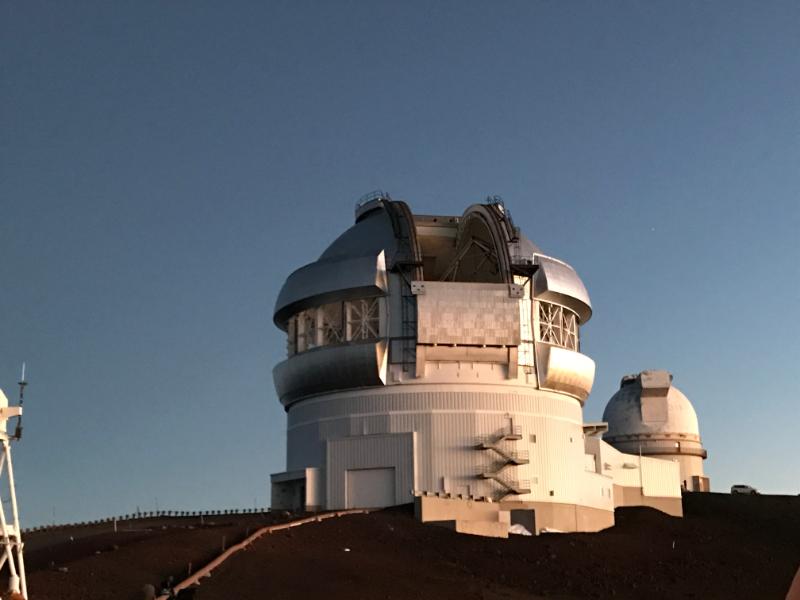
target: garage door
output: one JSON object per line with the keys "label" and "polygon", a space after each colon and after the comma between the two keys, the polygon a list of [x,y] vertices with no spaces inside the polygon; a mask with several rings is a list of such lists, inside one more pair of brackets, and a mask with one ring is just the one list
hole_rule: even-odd
{"label": "garage door", "polygon": [[390,468],[346,470],[346,494],[347,508],[370,508],[390,506],[395,505],[395,468]]}

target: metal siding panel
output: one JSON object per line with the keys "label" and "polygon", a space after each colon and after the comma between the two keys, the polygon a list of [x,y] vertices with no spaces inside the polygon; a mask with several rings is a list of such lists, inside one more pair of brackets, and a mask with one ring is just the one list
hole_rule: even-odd
{"label": "metal siding panel", "polygon": [[349,470],[345,471],[346,491],[346,508],[356,508],[360,507],[375,508],[390,506],[395,503],[397,474],[394,466],[385,468]]}
{"label": "metal siding panel", "polygon": [[536,262],[539,266],[533,280],[533,294],[536,299],[550,300],[564,304],[578,313],[583,324],[591,317],[591,303],[585,286],[572,267],[562,261],[548,257],[537,255]]}
{"label": "metal siding panel", "polygon": [[643,495],[653,497],[680,497],[680,471],[678,463],[668,460],[644,457],[641,459],[642,465],[642,491]]}
{"label": "metal siding panel", "polygon": [[592,359],[581,353],[540,342],[536,342],[535,346],[539,377],[542,388],[566,393],[585,401],[591,391],[595,375],[595,364]]}
{"label": "metal siding panel", "polygon": [[382,361],[386,351],[386,341],[379,342],[351,343],[340,345],[324,346],[298,354],[279,363],[273,368],[273,379],[279,398],[285,406],[304,396],[333,390],[382,385],[381,372]]}
{"label": "metal siding panel", "polygon": [[414,469],[414,446],[412,433],[404,434],[388,434],[347,437],[328,441],[327,451],[328,485],[328,508],[335,509],[347,506],[345,477],[346,470],[394,467],[396,474],[396,503],[411,501],[410,492],[414,485],[413,477]]}
{"label": "metal siding panel", "polygon": [[318,306],[330,302],[381,294],[385,292],[387,287],[385,265],[382,252],[378,252],[374,255],[352,258],[336,261],[314,262],[295,271],[288,277],[279,294],[274,311],[274,321],[278,324],[283,323],[292,314],[309,306]]}
{"label": "metal siding panel", "polygon": [[[582,485],[579,477],[583,470],[583,446],[580,405],[575,401],[564,401],[556,395],[532,390],[530,394],[512,392],[448,391],[409,386],[387,393],[387,389],[326,396],[317,401],[299,403],[289,410],[289,451],[307,442],[310,431],[316,431],[317,443],[322,450],[309,454],[306,448],[296,452],[315,463],[296,466],[322,466],[329,462],[331,469],[343,469],[343,462],[353,451],[325,459],[324,440],[357,434],[385,432],[390,433],[417,432],[415,461],[407,469],[409,475],[399,474],[408,484],[401,488],[405,494],[412,488],[421,491],[442,492],[442,476],[450,479],[450,491],[489,496],[497,485],[475,476],[487,460],[486,452],[475,449],[478,436],[496,434],[508,425],[507,415],[514,415],[514,423],[522,427],[523,439],[512,445],[517,450],[530,450],[530,464],[508,468],[515,479],[531,481],[532,494],[521,498],[564,503],[579,500]],[[329,480],[330,507],[344,507],[344,487],[333,476]],[[386,460],[386,448],[374,448],[368,451],[363,449],[359,452]],[[364,457],[356,453],[354,462],[364,464]],[[537,434],[537,444],[530,443],[530,433]],[[548,496],[552,488],[556,496]]]}
{"label": "metal siding panel", "polygon": [[425,292],[418,296],[418,342],[428,344],[492,345],[518,346],[519,342],[519,299],[509,297],[509,288],[507,284],[439,282],[425,281]]}

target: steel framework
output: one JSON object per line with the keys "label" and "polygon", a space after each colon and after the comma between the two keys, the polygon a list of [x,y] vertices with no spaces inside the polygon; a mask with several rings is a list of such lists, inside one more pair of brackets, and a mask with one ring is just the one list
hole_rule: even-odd
{"label": "steel framework", "polygon": [[[16,493],[10,442],[20,438],[22,430],[21,423],[22,405],[25,385],[24,368],[20,383],[20,406],[8,406],[8,400],[0,389],[0,444],[2,448],[0,455],[0,480],[5,479],[5,485],[0,486],[0,543],[2,550],[0,557],[0,571],[7,565],[9,574],[8,591],[27,599],[27,588],[23,554],[23,547]],[[13,435],[9,435],[6,430],[9,418],[17,417],[17,426]],[[10,502],[11,512],[11,521],[7,520],[5,504]]]}

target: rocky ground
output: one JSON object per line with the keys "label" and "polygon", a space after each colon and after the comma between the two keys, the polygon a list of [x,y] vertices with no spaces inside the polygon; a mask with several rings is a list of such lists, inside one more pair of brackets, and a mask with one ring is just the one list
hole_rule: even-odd
{"label": "rocky ground", "polygon": [[[363,515],[344,516],[267,535],[229,560],[197,589],[194,597],[201,600],[252,600],[265,598],[392,599],[416,598],[510,600],[525,598],[668,598],[783,599],[800,562],[800,497],[690,494],[684,498],[685,518],[677,519],[643,507],[617,510],[617,526],[598,534],[552,534],[535,537],[512,536],[509,540],[479,538],[416,522],[408,506]],[[222,535],[235,542],[259,524],[285,516],[232,516],[213,525],[185,522],[147,531],[101,532],[74,540],[41,546],[28,554],[30,600],[138,599],[143,583],[160,581],[170,574],[182,579],[191,561],[196,567],[219,553]]]}

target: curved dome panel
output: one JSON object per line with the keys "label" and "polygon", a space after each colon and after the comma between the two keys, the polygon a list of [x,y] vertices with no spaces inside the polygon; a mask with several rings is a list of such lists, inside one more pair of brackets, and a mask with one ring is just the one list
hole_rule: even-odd
{"label": "curved dome panel", "polygon": [[523,233],[518,231],[516,241],[511,246],[510,253],[512,258],[512,262],[517,263],[526,263],[533,264],[536,255],[540,255],[544,254],[542,250]]}
{"label": "curved dome panel", "polygon": [[384,253],[380,252],[377,256],[369,255],[338,260],[312,263],[297,270],[289,276],[280,291],[274,310],[274,321],[279,328],[286,330],[286,320],[293,314],[310,306],[316,306],[330,302],[386,294],[388,286]]}
{"label": "curved dome panel", "polygon": [[539,267],[534,276],[534,295],[539,299],[563,304],[577,313],[582,324],[590,319],[592,312],[591,302],[587,291],[582,281],[574,269],[566,263],[557,259],[541,255],[535,255],[535,262]]}
{"label": "curved dome panel", "polygon": [[278,327],[286,330],[286,321],[293,314],[307,307],[347,299],[382,295],[388,292],[387,271],[400,264],[415,264],[420,262],[418,248],[410,211],[405,203],[379,198],[357,209],[356,223],[336,239],[322,254],[318,260],[296,270],[289,276],[279,292],[272,318]]}
{"label": "curved dome panel", "polygon": [[[603,413],[603,421],[608,422],[608,431],[604,437],[608,440],[624,436],[663,434],[683,434],[699,437],[699,426],[696,412],[687,397],[670,383],[665,388],[661,382],[654,382],[652,387],[648,386],[647,375],[655,372],[644,372],[638,376],[630,376],[623,379],[621,389],[612,396]],[[644,388],[641,382],[645,376]],[[667,373],[663,371],[654,373]]]}
{"label": "curved dome panel", "polygon": [[386,341],[379,341],[317,349],[286,360],[276,365],[273,370],[273,378],[278,395],[282,404],[287,407],[302,397],[316,393],[384,385],[386,377]]}
{"label": "curved dome panel", "polygon": [[374,210],[366,214],[361,219],[332,242],[319,258],[319,262],[326,261],[333,261],[366,256],[375,256],[385,249],[387,257],[393,257],[396,241],[391,219],[385,210]]}

